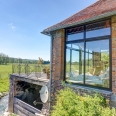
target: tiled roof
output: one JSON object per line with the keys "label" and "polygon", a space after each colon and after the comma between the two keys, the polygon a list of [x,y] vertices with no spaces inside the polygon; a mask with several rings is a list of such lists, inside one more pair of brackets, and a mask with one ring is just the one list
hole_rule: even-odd
{"label": "tiled roof", "polygon": [[93,19],[93,21],[96,17],[101,18],[99,17],[104,17],[108,16],[107,14],[109,14],[109,16],[113,15],[116,14],[116,0],[100,0],[95,3],[84,9],[68,18],[63,21],[52,26],[44,30],[42,33],[47,34],[48,32],[63,28],[64,28],[78,24],[78,22],[80,23],[84,22],[88,22],[86,21]]}

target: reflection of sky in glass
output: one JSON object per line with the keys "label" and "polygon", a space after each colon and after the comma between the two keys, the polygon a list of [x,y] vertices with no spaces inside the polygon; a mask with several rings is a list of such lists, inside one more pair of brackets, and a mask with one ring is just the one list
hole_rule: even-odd
{"label": "reflection of sky in glass", "polygon": [[[110,53],[109,52],[109,40],[98,40],[100,41],[95,41],[87,42],[86,45],[86,52],[89,52],[89,59],[93,58],[92,57],[91,53],[94,52],[101,52],[99,53],[104,52]],[[72,57],[72,62],[79,62],[79,50],[83,50],[82,51],[84,50],[84,44],[82,43],[73,43],[73,44],[68,44],[66,45],[70,47],[72,45],[72,47],[73,49],[74,47],[74,51],[72,48]],[[70,49],[67,49],[66,52],[66,60],[67,62],[70,61]],[[86,53],[86,59],[88,59],[88,53]],[[82,58],[84,58],[84,55],[83,57],[84,53],[84,51],[82,54]]]}
{"label": "reflection of sky in glass", "polygon": [[110,28],[104,28],[102,29],[89,31],[86,32],[86,38],[96,37],[99,36],[110,35]]}
{"label": "reflection of sky in glass", "polygon": [[72,62],[79,62],[79,57],[78,59],[79,53],[78,51],[74,51],[73,49],[72,54]]}
{"label": "reflection of sky in glass", "polygon": [[84,50],[84,43],[71,43],[73,44],[68,44],[65,46],[69,47],[71,47],[67,49],[66,52],[66,61],[68,62],[70,59],[70,50],[72,46],[72,51],[71,49],[72,53],[72,62],[79,62],[79,51],[82,51],[83,52],[82,55],[82,60],[84,57],[84,52],[83,53]]}
{"label": "reflection of sky in glass", "polygon": [[72,48],[74,48],[78,50],[79,50],[79,46],[74,44],[72,44]]}
{"label": "reflection of sky in glass", "polygon": [[106,51],[107,50],[108,52],[109,48],[109,40],[101,40],[97,41],[87,42],[86,45],[87,51],[88,49],[95,52],[100,52],[104,50]]}
{"label": "reflection of sky in glass", "polygon": [[86,59],[92,59],[92,54],[90,54],[86,53]]}
{"label": "reflection of sky in glass", "polygon": [[71,44],[68,44],[65,46],[70,47],[71,47]]}
{"label": "reflection of sky in glass", "polygon": [[66,49],[66,62],[69,62],[70,60],[70,49]]}
{"label": "reflection of sky in glass", "polygon": [[84,37],[84,33],[78,33],[74,34],[68,35],[68,41],[76,40],[81,39],[85,38]]}
{"label": "reflection of sky in glass", "polygon": [[73,43],[72,46],[72,48],[83,50],[84,50],[84,44],[82,43]]}

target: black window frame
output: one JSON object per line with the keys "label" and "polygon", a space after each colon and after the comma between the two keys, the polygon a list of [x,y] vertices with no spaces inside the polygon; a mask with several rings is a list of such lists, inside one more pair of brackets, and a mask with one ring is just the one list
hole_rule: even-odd
{"label": "black window frame", "polygon": [[[78,85],[88,87],[99,89],[104,90],[112,91],[112,46],[111,48],[112,44],[112,35],[111,37],[112,33],[111,21],[111,17],[108,18],[99,20],[98,20],[91,22],[86,23],[79,25],[73,26],[73,27],[65,28],[65,35],[64,50],[64,55],[65,53],[64,57],[65,61],[64,59],[64,79],[63,79],[67,84],[68,82],[66,80],[66,48],[67,50],[66,45],[67,44],[73,43],[78,42],[76,43],[84,42],[84,58],[85,60],[86,58],[86,51],[85,53],[86,46],[86,42],[94,41],[105,40],[109,40],[109,64],[110,62],[109,68],[110,66],[109,70],[110,68],[109,75],[109,88],[102,87],[90,85],[85,83],[85,72],[86,68],[85,70],[86,61],[84,60],[84,78],[83,82],[84,82],[83,84],[79,83],[72,83],[72,85]],[[110,35],[100,36],[96,37],[86,38],[86,25],[99,22],[104,21],[106,20],[110,20]],[[70,41],[65,40],[67,39],[67,29],[73,28],[75,27],[79,27],[80,26],[84,26],[84,39],[81,39]]]}

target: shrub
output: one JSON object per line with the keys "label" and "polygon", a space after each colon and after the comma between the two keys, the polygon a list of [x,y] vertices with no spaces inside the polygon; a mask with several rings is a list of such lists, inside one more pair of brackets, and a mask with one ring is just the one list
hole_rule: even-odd
{"label": "shrub", "polygon": [[100,96],[99,94],[95,94],[95,96],[91,97],[93,96],[88,95],[84,97],[76,94],[73,90],[69,88],[65,88],[64,90],[59,91],[59,93],[56,98],[56,104],[53,108],[53,110],[51,112],[51,116],[116,116],[116,114],[115,109],[111,109],[109,108],[107,103],[104,97]]}
{"label": "shrub", "polygon": [[43,70],[43,72],[47,74],[47,77],[49,80],[50,76],[50,66],[46,66]]}

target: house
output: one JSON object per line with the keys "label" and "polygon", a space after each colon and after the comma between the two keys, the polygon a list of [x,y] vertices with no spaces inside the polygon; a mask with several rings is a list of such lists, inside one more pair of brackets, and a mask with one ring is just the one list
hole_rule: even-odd
{"label": "house", "polygon": [[[50,75],[50,81],[47,77],[42,71],[40,72],[37,70],[41,67],[35,66],[33,67],[26,64],[22,66],[21,64],[17,65],[18,66],[13,66],[13,74],[10,75],[10,87],[9,100],[8,111],[13,112],[21,116],[36,116],[41,114],[44,115],[49,115],[50,106],[54,104],[55,94],[56,96],[56,91],[62,89],[62,81],[64,81],[67,85],[72,87],[76,93],[85,94],[93,94],[97,92],[101,94],[105,97],[110,100],[111,106],[116,107],[116,0],[100,0],[81,11],[75,14],[61,22],[46,29],[42,31],[42,33],[51,37],[51,58],[50,62],[51,66]],[[48,86],[49,99],[45,103],[41,103],[39,91],[41,90],[42,86]],[[31,73],[28,71],[32,69]]]}
{"label": "house", "polygon": [[51,100],[53,100],[55,96],[56,91],[62,89],[61,81],[65,81],[68,85],[69,81],[72,84],[70,85],[76,92],[80,92],[82,94],[86,93],[90,94],[95,92],[96,91],[100,93],[105,97],[111,100],[111,105],[116,108],[116,0],[98,0],[97,2],[84,9],[68,18],[59,23],[56,24],[42,31],[42,33],[51,37],[51,93],[50,91],[51,96]]}

